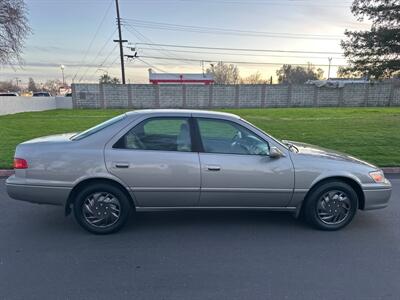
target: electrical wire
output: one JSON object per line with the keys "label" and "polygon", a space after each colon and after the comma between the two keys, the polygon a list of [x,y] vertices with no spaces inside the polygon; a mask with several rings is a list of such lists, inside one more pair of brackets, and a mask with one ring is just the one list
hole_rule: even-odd
{"label": "electrical wire", "polygon": [[[164,60],[184,60],[189,61],[202,62],[215,63],[220,62],[232,64],[237,64],[258,65],[271,65],[278,66],[283,65],[288,63],[278,62],[259,62],[237,61],[225,61],[227,60],[222,61],[216,60],[204,59],[198,60],[200,59],[182,58],[171,58],[152,56],[138,56],[141,58],[157,59]],[[329,64],[311,64],[315,66],[325,67],[329,67]],[[292,64],[290,65],[301,66],[307,66],[310,64]],[[330,66],[332,67],[337,67],[344,66],[346,65],[335,65],[331,64]]]}
{"label": "electrical wire", "polygon": [[216,47],[196,46],[183,45],[171,44],[151,43],[147,43],[139,42],[140,43],[135,43],[135,45],[159,46],[173,48],[184,48],[193,49],[216,50],[236,51],[247,52],[261,52],[284,53],[291,53],[314,54],[334,54],[340,55],[344,54],[340,52],[320,51],[295,50],[268,49],[261,49],[239,48]]}
{"label": "electrical wire", "polygon": [[[180,50],[174,50],[174,52],[185,53],[201,54],[222,55],[236,56],[257,57],[275,57],[288,58],[317,59],[327,59],[326,56],[312,56],[284,55],[263,54],[245,53],[234,53],[220,52],[202,51]],[[143,50],[147,51],[147,50],[151,51],[158,50],[158,48],[154,48],[138,47],[137,49],[138,51]],[[334,59],[346,59],[343,57],[331,57]]]}
{"label": "electrical wire", "polygon": [[214,27],[196,26],[180,25],[176,24],[147,21],[135,19],[124,18],[122,20],[123,24],[128,24],[132,26],[139,27],[154,29],[168,30],[177,31],[183,31],[199,33],[212,34],[230,35],[239,36],[250,36],[279,38],[292,39],[306,39],[329,40],[340,40],[345,36],[329,35],[316,34],[296,33],[288,33],[268,32],[248,30],[243,30],[222,28]]}
{"label": "electrical wire", "polygon": [[[81,59],[80,65],[82,65],[85,61],[88,54],[91,49],[94,42],[110,10],[112,4],[114,0],[111,0],[98,26],[93,37],[92,38],[84,55],[82,61]],[[79,67],[72,79],[73,82],[75,78],[76,78],[81,69],[81,67]]]}

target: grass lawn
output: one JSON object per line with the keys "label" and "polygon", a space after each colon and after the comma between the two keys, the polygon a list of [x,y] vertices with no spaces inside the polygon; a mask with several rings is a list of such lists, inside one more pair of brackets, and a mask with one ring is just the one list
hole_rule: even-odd
{"label": "grass lawn", "polygon": [[[400,108],[320,108],[316,109],[310,108],[287,108],[283,109],[226,109],[221,111],[231,112],[239,115],[277,138],[306,142],[342,151],[381,166],[400,166]],[[0,116],[0,168],[11,168],[15,146],[19,143],[36,137],[60,133],[81,131],[98,123],[124,112],[124,110],[56,110],[41,112],[21,113],[12,115]]]}

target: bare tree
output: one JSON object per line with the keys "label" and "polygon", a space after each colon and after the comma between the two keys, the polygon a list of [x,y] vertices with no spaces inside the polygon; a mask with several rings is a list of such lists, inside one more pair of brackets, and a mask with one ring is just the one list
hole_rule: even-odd
{"label": "bare tree", "polygon": [[20,88],[16,85],[10,80],[11,81],[4,81],[0,82],[0,92],[19,92],[20,90]]}
{"label": "bare tree", "polygon": [[48,92],[52,95],[57,95],[59,92],[60,87],[64,85],[63,84],[60,80],[56,79],[57,80],[47,80],[45,84],[43,85],[43,89]]}
{"label": "bare tree", "polygon": [[28,24],[26,5],[23,0],[0,0],[0,64],[6,64],[21,63],[21,54],[23,49],[24,41],[31,32],[31,30]]}
{"label": "bare tree", "polygon": [[218,62],[216,65],[212,64],[211,67],[206,70],[207,74],[212,74],[214,78],[214,82],[217,84],[237,84],[240,82],[240,78],[239,71],[238,67],[232,64],[225,64],[222,62]]}

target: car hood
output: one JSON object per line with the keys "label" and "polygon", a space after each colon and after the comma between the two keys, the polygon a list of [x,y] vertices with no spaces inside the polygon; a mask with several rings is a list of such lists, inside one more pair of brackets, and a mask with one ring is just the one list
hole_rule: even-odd
{"label": "car hood", "polygon": [[70,141],[70,138],[77,133],[67,133],[65,134],[61,134],[46,136],[37,138],[23,142],[22,144],[42,143],[56,143]]}
{"label": "car hood", "polygon": [[293,144],[298,150],[297,154],[304,155],[316,156],[320,158],[324,158],[334,160],[345,161],[359,164],[371,167],[372,168],[378,169],[378,167],[367,162],[359,159],[350,155],[337,151],[317,146],[310,144],[294,141],[290,141],[284,140],[283,143],[286,144]]}

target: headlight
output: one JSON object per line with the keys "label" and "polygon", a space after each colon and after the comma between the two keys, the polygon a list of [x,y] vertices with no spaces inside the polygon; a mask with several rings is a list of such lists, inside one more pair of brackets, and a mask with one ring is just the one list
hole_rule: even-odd
{"label": "headlight", "polygon": [[385,179],[383,171],[372,171],[374,172],[370,172],[369,175],[376,183],[384,183],[385,181]]}

